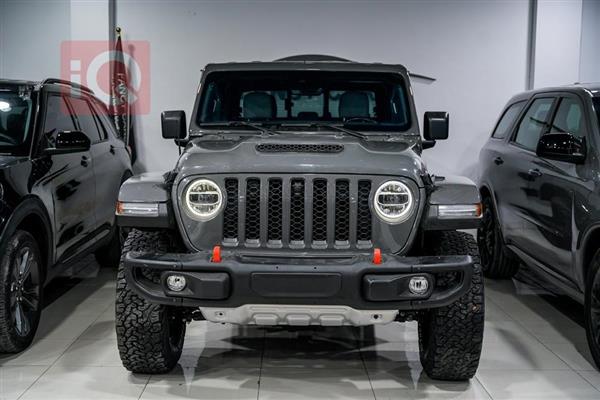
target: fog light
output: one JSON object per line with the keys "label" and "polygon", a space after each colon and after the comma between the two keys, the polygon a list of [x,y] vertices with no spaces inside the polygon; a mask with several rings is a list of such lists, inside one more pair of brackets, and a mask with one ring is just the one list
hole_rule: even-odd
{"label": "fog light", "polygon": [[185,277],[180,275],[171,275],[169,276],[168,276],[166,281],[167,285],[170,290],[175,292],[179,292],[185,289],[187,283]]}
{"label": "fog light", "polygon": [[428,292],[429,287],[429,283],[427,279],[427,278],[420,276],[415,276],[417,277],[412,277],[409,282],[409,290],[412,294],[419,295],[423,295]]}

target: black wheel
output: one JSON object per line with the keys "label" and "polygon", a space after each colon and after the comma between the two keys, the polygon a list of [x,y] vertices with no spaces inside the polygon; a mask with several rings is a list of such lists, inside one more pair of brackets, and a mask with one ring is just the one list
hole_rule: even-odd
{"label": "black wheel", "polygon": [[585,313],[586,331],[589,347],[597,367],[600,369],[600,249],[593,258],[589,269],[585,297]]}
{"label": "black wheel", "polygon": [[[423,312],[418,321],[420,356],[421,362],[427,375],[433,379],[458,381],[472,378],[477,370],[481,353],[484,327],[484,295],[483,280],[476,241],[471,235],[463,232],[449,231],[438,233],[429,237],[426,246],[426,255],[471,255],[474,261],[474,269],[470,290],[458,300],[448,306]],[[437,285],[444,285],[450,280],[456,279],[456,276],[437,276]]]}
{"label": "black wheel", "polygon": [[478,230],[478,242],[481,255],[481,265],[485,276],[490,278],[499,279],[507,279],[511,278],[518,272],[519,266],[518,260],[510,252],[505,246],[499,224],[497,220],[492,199],[488,196],[483,199],[483,213],[481,226]]}
{"label": "black wheel", "polygon": [[41,271],[42,261],[38,245],[32,235],[25,231],[17,230],[8,241],[5,247],[0,250],[0,273],[1,277],[0,286],[0,353],[14,353],[22,351],[30,345],[36,332],[40,317],[42,288]]}
{"label": "black wheel", "polygon": [[[185,336],[186,324],[179,308],[166,306],[149,302],[135,294],[129,287],[125,278],[124,264],[121,259],[117,277],[116,320],[116,329],[119,353],[123,364],[127,369],[135,373],[155,374],[166,373],[173,369],[177,363],[181,355]],[[124,244],[122,252],[123,256],[130,251],[141,251],[166,252],[178,250],[176,241],[172,239],[168,233],[161,231],[146,232],[133,229],[129,234]],[[146,277],[158,283],[159,276],[149,272]]]}
{"label": "black wheel", "polygon": [[117,268],[119,264],[123,245],[127,236],[128,231],[120,227],[115,227],[114,231],[112,234],[110,242],[107,245],[100,248],[94,254],[99,265],[104,268]]}

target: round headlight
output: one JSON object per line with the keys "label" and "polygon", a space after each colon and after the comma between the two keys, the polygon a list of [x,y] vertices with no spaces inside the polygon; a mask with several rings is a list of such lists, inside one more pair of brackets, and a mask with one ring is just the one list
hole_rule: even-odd
{"label": "round headlight", "polygon": [[376,191],[373,202],[376,213],[383,221],[390,223],[399,223],[405,221],[410,215],[412,211],[414,202],[412,193],[408,186],[399,181],[389,181],[382,184]]}
{"label": "round headlight", "polygon": [[210,180],[206,179],[199,179],[190,183],[185,191],[183,199],[187,213],[193,218],[198,220],[205,221],[212,219],[218,214],[221,209],[223,202],[223,198],[221,190],[217,184]]}

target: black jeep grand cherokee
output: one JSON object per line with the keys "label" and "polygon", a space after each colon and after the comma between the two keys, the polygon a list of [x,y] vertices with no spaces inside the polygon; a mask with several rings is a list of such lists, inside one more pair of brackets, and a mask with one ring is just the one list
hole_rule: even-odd
{"label": "black jeep grand cherokee", "polygon": [[490,278],[510,278],[518,271],[520,261],[532,268],[564,292],[585,305],[586,330],[591,351],[596,363],[600,366],[600,91],[600,85],[576,85],[564,87],[542,89],[516,95],[508,103],[492,135],[480,153],[481,180],[480,185],[484,207],[483,223],[478,235],[483,270]]}
{"label": "black jeep grand cherokee", "polygon": [[105,107],[86,87],[55,79],[48,79],[42,82],[0,80],[0,352],[18,352],[27,347],[33,339],[40,317],[44,285],[80,257],[95,251],[100,264],[117,265],[120,252],[120,240],[114,220],[114,209],[120,184],[131,174],[130,157],[124,143],[118,139]]}

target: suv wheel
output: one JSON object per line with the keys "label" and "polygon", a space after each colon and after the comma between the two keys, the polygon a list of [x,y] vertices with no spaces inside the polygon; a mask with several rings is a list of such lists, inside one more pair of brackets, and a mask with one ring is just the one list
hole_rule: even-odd
{"label": "suv wheel", "polygon": [[490,278],[501,279],[506,279],[511,278],[518,272],[519,264],[518,260],[514,257],[506,247],[503,240],[501,230],[494,211],[494,206],[491,197],[487,196],[483,199],[483,210],[482,222],[477,235],[479,247],[481,255],[481,264],[484,275]]}
{"label": "suv wheel", "polygon": [[30,345],[34,337],[40,319],[42,286],[41,281],[41,268],[42,262],[38,245],[36,241],[30,233],[18,229],[8,241],[5,248],[0,248],[0,351],[4,353],[14,353],[22,351]]}
{"label": "suv wheel", "polygon": [[[423,312],[418,321],[420,358],[424,369],[429,378],[443,380],[468,380],[474,376],[478,367],[482,346],[484,326],[484,288],[477,244],[472,235],[462,232],[449,231],[437,233],[435,237],[428,237],[426,248],[426,255],[471,255],[474,262],[474,271],[469,291],[454,303],[447,306]],[[438,276],[438,285],[442,280]],[[448,277],[449,280],[457,277]]]}
{"label": "suv wheel", "polygon": [[[123,364],[127,369],[135,373],[156,374],[168,372],[174,368],[180,358],[183,346],[186,328],[186,324],[179,308],[152,303],[134,293],[126,282],[123,258],[126,253],[130,251],[170,252],[179,250],[167,232],[161,231],[146,232],[133,229],[129,234],[123,246],[122,256],[117,277],[116,320],[116,329],[119,353]],[[160,277],[155,274],[146,276],[158,284]]]}
{"label": "suv wheel", "polygon": [[591,263],[588,275],[585,297],[585,315],[586,331],[589,347],[596,364],[600,369],[600,249],[595,255]]}

